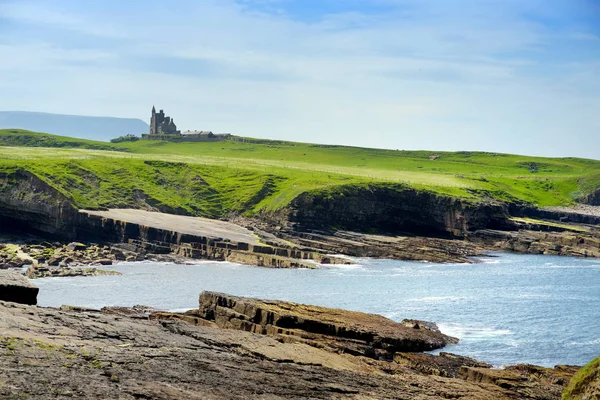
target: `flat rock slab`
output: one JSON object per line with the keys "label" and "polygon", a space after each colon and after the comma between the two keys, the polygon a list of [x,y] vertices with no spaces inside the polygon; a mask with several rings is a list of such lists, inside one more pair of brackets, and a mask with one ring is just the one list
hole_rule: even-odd
{"label": "flat rock slab", "polygon": [[39,289],[20,273],[13,271],[0,270],[0,300],[5,301],[30,305],[34,305],[37,304],[37,296]]}
{"label": "flat rock slab", "polygon": [[184,216],[164,213],[130,209],[111,209],[107,211],[102,211],[80,210],[81,213],[135,224],[143,226],[186,234],[205,237],[229,239],[231,241],[259,245],[258,237],[251,231],[245,228],[230,222],[197,217]]}
{"label": "flat rock slab", "polygon": [[[559,400],[564,384],[550,379],[537,380],[537,375],[527,375],[512,389],[502,385],[416,373],[398,364],[331,352],[300,343],[282,343],[274,338],[240,331],[199,326],[173,321],[151,321],[66,305],[60,310],[0,301],[0,399],[121,399],[125,400],[146,399],[166,400],[171,399],[240,399],[354,399],[436,400],[441,399],[477,400],[506,399]],[[392,368],[393,374],[380,372]]]}
{"label": "flat rock slab", "polygon": [[377,359],[383,357],[391,360],[396,352],[427,351],[443,347],[448,344],[457,343],[457,339],[441,333],[434,324],[414,324],[410,327],[379,315],[280,301],[238,297],[222,293],[204,291],[200,294],[197,316],[209,321],[213,321],[221,328],[237,329],[269,335],[329,348],[346,353],[365,356]]}

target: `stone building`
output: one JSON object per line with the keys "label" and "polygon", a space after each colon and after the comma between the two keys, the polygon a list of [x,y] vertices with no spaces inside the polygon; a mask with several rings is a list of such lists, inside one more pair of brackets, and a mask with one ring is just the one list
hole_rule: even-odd
{"label": "stone building", "polygon": [[181,131],[178,131],[173,119],[165,114],[163,110],[161,110],[157,113],[153,105],[150,126],[149,135],[159,135],[174,134],[179,135]]}
{"label": "stone building", "polygon": [[[233,135],[224,133],[218,133],[216,134],[211,131],[189,130],[182,133],[176,126],[173,119],[171,117],[165,116],[164,110],[161,110],[157,113],[153,105],[150,124],[149,134],[141,134],[141,140],[157,140],[177,142],[205,142],[224,141]],[[125,139],[119,138],[118,141],[124,141]]]}

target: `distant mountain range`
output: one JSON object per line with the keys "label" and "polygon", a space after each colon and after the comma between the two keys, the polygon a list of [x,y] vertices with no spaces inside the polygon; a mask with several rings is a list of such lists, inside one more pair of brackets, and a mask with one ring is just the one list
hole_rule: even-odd
{"label": "distant mountain range", "polygon": [[147,133],[149,129],[149,125],[141,119],[129,118],[101,117],[55,114],[36,112],[14,111],[0,111],[0,129],[5,128],[17,128],[40,132],[93,140],[108,141],[119,136],[127,134],[138,134]]}

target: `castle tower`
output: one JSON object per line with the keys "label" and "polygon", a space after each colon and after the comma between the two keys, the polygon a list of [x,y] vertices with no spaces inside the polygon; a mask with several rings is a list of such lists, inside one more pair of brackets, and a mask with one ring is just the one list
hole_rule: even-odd
{"label": "castle tower", "polygon": [[150,132],[149,130],[150,135],[157,134],[157,128],[156,111],[154,105],[152,108],[150,126]]}

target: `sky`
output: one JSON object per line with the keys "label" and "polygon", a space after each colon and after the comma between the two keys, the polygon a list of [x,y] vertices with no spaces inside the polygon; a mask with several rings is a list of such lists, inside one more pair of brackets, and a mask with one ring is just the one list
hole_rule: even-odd
{"label": "sky", "polygon": [[180,129],[209,130],[263,138],[396,149],[471,150],[554,156],[574,156],[600,159],[600,0],[160,0],[0,0],[0,111],[19,110],[97,116],[131,117],[149,120],[152,105],[172,116]]}

